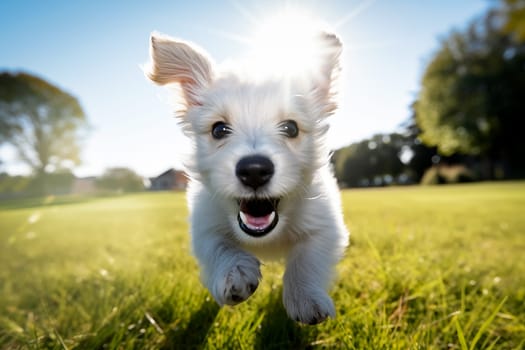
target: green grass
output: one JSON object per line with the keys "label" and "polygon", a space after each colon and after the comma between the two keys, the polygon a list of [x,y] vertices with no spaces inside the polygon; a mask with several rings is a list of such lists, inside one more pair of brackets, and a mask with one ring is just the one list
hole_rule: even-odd
{"label": "green grass", "polygon": [[318,326],[301,326],[288,319],[281,303],[281,263],[266,263],[263,267],[263,281],[253,297],[236,307],[218,308],[199,281],[196,263],[190,252],[184,195],[180,193],[156,193],[107,198],[42,200],[0,202],[0,349],[168,349],[172,348],[241,349],[326,348],[373,349],[523,349],[525,345],[525,182],[418,187],[343,191],[345,219],[352,233],[351,246],[338,268],[339,277],[331,291],[339,316]]}

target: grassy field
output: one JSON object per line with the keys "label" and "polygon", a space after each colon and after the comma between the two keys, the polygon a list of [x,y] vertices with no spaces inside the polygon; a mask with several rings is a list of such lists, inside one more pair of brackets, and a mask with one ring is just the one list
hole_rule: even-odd
{"label": "grassy field", "polygon": [[68,198],[0,202],[0,349],[183,349],[187,348],[230,349],[340,348],[356,349],[523,349],[525,345],[525,182],[446,186],[351,190],[343,192],[345,219],[352,233],[352,244],[345,258],[338,266],[339,278],[331,291],[339,316],[318,326],[300,326],[287,318],[281,303],[281,263],[266,263],[263,267],[263,281],[254,296],[239,306],[219,309],[199,281],[196,263],[190,253],[184,195],[180,193],[160,193],[77,200]]}

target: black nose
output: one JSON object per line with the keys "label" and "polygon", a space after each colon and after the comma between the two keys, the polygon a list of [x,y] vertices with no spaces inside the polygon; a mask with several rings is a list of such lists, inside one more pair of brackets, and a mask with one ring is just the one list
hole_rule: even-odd
{"label": "black nose", "polygon": [[236,175],[243,184],[252,188],[256,189],[264,185],[270,180],[274,173],[274,165],[270,159],[261,155],[255,155],[242,158],[236,165]]}

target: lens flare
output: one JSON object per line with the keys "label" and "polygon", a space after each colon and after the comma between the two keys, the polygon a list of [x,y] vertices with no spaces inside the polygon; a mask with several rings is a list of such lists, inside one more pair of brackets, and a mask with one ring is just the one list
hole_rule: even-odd
{"label": "lens flare", "polygon": [[250,60],[266,73],[271,72],[276,73],[299,74],[317,68],[319,63],[320,55],[320,33],[327,30],[325,25],[318,20],[304,12],[290,10],[281,12],[275,16],[261,22],[250,41],[253,50],[249,56]]}

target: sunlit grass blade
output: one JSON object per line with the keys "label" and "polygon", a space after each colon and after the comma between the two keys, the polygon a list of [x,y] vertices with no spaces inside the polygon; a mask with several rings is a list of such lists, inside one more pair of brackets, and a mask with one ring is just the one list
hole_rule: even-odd
{"label": "sunlit grass blade", "polygon": [[482,335],[492,322],[508,298],[505,296],[498,306],[495,309],[489,317],[483,323],[476,334],[475,335],[471,343],[470,350],[474,350],[477,343]]}
{"label": "sunlit grass blade", "polygon": [[461,350],[469,350],[468,346],[467,345],[463,331],[460,324],[459,323],[458,318],[457,316],[454,320],[454,321],[456,327],[457,335],[461,348]]}
{"label": "sunlit grass blade", "polygon": [[488,347],[484,348],[486,350],[490,350],[494,349],[494,348],[500,339],[500,337],[496,337]]}

